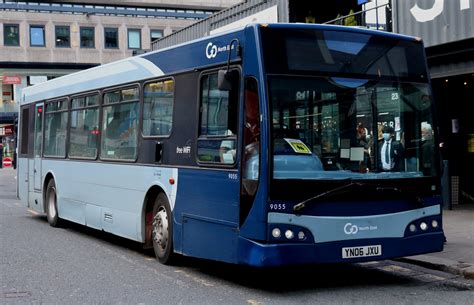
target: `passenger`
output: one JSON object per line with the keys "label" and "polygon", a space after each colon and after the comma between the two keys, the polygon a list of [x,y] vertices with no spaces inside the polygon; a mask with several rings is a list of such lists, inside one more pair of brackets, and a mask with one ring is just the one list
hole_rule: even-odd
{"label": "passenger", "polygon": [[435,153],[434,149],[435,147],[433,137],[433,131],[430,123],[422,122],[421,127],[421,144],[422,150],[421,161],[421,165],[423,173],[429,175],[434,173],[435,157]]}
{"label": "passenger", "polygon": [[[236,143],[235,139],[225,139],[227,140],[222,140],[219,151],[220,159],[220,163],[232,164],[235,162],[236,154]],[[231,131],[231,130],[227,130],[224,135],[225,136],[231,136],[235,134]]]}
{"label": "passenger", "polygon": [[357,145],[364,148],[364,156],[362,161],[360,162],[359,167],[359,171],[361,172],[365,172],[369,169],[371,168],[371,160],[370,153],[371,153],[370,149],[372,145],[372,141],[370,135],[368,135],[368,130],[364,126],[362,123],[359,123],[357,127],[357,131],[356,136]]}
{"label": "passenger", "polygon": [[400,142],[393,139],[394,133],[393,128],[388,126],[383,126],[382,132],[383,140],[379,144],[379,151],[380,151],[378,164],[378,168],[382,171],[403,171],[404,167],[404,150],[403,146]]}

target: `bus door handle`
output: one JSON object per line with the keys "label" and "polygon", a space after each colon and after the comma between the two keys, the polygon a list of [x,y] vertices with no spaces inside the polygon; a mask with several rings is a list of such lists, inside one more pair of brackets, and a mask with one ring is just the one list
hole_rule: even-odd
{"label": "bus door handle", "polygon": [[163,142],[159,141],[158,140],[155,144],[155,162],[157,163],[161,162],[162,158],[163,148]]}

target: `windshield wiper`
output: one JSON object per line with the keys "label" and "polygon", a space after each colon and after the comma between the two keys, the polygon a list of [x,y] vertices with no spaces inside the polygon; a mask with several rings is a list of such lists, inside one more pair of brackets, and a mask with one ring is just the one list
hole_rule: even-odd
{"label": "windshield wiper", "polygon": [[363,186],[364,184],[360,182],[351,182],[349,183],[341,186],[327,191],[319,194],[303,201],[293,206],[293,211],[297,212],[306,207],[308,203],[309,203],[314,200],[338,193],[344,190],[353,186]]}
{"label": "windshield wiper", "polygon": [[[362,182],[352,182],[319,194],[303,201],[297,204],[293,207],[293,211],[297,212],[303,209],[308,206],[308,202],[309,203],[315,202],[313,200],[319,199],[327,196],[336,194],[341,192],[353,186],[369,186],[373,187],[373,191],[384,193],[390,192],[395,193],[402,193],[402,190],[400,188],[392,186],[385,186],[369,184]],[[414,199],[418,205],[423,204],[423,200],[420,197],[415,195]]]}

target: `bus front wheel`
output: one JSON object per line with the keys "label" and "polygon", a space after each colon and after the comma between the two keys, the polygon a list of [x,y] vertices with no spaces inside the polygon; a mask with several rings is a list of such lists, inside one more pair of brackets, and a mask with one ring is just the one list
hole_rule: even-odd
{"label": "bus front wheel", "polygon": [[57,202],[57,196],[55,183],[53,179],[51,179],[48,183],[46,190],[46,194],[45,198],[46,202],[46,211],[48,223],[53,227],[58,227],[60,223],[58,215]]}
{"label": "bus front wheel", "polygon": [[156,198],[153,210],[152,239],[154,252],[159,262],[166,264],[170,264],[175,256],[173,252],[173,222],[171,209],[165,194],[161,193]]}

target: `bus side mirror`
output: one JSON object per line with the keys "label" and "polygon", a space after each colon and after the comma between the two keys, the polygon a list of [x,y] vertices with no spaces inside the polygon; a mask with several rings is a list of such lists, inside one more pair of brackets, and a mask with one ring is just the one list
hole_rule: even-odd
{"label": "bus side mirror", "polygon": [[218,73],[218,89],[222,91],[230,91],[232,88],[232,79],[231,75],[232,75],[231,71],[227,70],[219,70]]}

